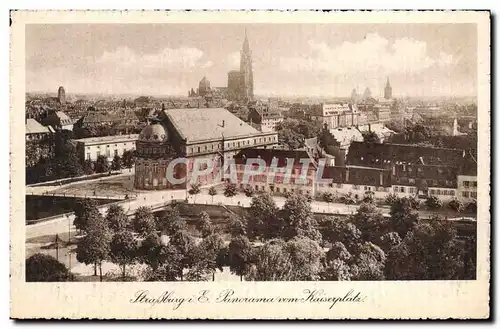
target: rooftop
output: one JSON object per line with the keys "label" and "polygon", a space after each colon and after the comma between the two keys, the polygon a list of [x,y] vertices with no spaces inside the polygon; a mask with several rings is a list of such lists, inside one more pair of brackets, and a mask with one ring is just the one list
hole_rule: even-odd
{"label": "rooftop", "polygon": [[169,109],[164,111],[169,120],[181,136],[188,142],[194,142],[215,139],[219,139],[223,136],[226,138],[231,138],[263,134],[252,127],[224,108],[183,108],[181,109]]}
{"label": "rooftop", "polygon": [[50,132],[49,128],[42,125],[34,119],[27,119],[26,122],[26,134],[35,134],[46,133],[50,133]]}
{"label": "rooftop", "polygon": [[94,144],[92,143],[99,144],[128,141],[134,142],[138,139],[139,135],[137,134],[130,134],[128,135],[118,135],[110,136],[96,137],[92,137],[73,140],[76,142],[79,142],[87,144]]}

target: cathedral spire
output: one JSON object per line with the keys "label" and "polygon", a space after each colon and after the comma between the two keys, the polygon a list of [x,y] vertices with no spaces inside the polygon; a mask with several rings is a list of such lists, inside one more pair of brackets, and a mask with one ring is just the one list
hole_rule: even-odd
{"label": "cathedral spire", "polygon": [[389,81],[389,77],[387,77],[386,85],[384,89],[384,98],[387,99],[391,99],[392,97],[392,88]]}
{"label": "cathedral spire", "polygon": [[244,31],[245,35],[243,46],[243,49],[241,49],[245,52],[248,52],[250,50],[249,43],[247,35],[247,30],[245,27]]}

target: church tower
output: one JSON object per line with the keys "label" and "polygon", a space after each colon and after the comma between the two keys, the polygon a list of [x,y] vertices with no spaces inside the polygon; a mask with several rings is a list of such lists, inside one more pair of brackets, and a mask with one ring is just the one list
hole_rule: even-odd
{"label": "church tower", "polygon": [[245,28],[245,38],[241,52],[240,63],[240,77],[241,95],[244,100],[252,100],[254,95],[253,90],[253,78],[252,63],[251,52]]}
{"label": "church tower", "polygon": [[386,87],[385,85],[384,94],[384,98],[387,99],[392,99],[392,88],[389,81],[389,78],[387,78]]}

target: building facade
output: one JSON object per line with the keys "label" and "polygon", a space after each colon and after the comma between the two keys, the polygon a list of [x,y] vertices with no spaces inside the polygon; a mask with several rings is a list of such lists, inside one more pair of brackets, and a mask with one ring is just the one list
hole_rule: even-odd
{"label": "building facade", "polygon": [[[137,141],[135,168],[135,185],[136,189],[153,190],[187,188],[191,182],[194,166],[197,160],[202,160],[206,163],[210,163],[213,169],[208,174],[197,177],[195,184],[206,185],[220,182],[220,171],[224,166],[225,161],[231,160],[241,150],[251,148],[264,148],[277,145],[278,141],[277,133],[273,132],[264,133],[255,129],[225,109],[221,108],[189,108],[164,110],[155,122],[143,129]],[[172,177],[183,181],[174,181],[167,176],[169,165],[171,169]],[[173,159],[179,159],[179,163],[174,162]]]}
{"label": "building facade", "polygon": [[87,160],[96,161],[99,156],[103,155],[111,162],[116,155],[121,157],[125,151],[134,151],[136,146],[136,142],[138,138],[138,134],[133,134],[129,135],[122,135],[99,137],[92,137],[73,140],[77,143],[77,151],[79,158],[83,161]]}
{"label": "building facade", "polygon": [[245,102],[250,101],[254,98],[254,86],[253,79],[252,56],[249,44],[248,38],[245,31],[245,39],[240,54],[240,70],[235,72],[235,70],[228,72],[228,98],[231,100],[241,101]]}

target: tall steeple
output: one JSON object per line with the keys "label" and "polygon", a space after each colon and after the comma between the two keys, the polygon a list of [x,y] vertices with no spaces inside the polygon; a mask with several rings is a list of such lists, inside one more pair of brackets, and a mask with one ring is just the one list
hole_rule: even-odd
{"label": "tall steeple", "polygon": [[385,85],[384,92],[384,98],[387,99],[392,99],[392,88],[389,81],[389,78],[387,78],[386,87]]}
{"label": "tall steeple", "polygon": [[253,92],[253,80],[252,59],[251,52],[247,35],[246,28],[245,30],[245,37],[244,41],[240,55],[241,55],[240,60],[240,73],[241,79],[240,83],[241,91],[241,98],[244,100],[252,100],[254,95]]}
{"label": "tall steeple", "polygon": [[242,49],[245,52],[250,52],[249,43],[247,35],[247,30],[245,27],[245,37]]}

